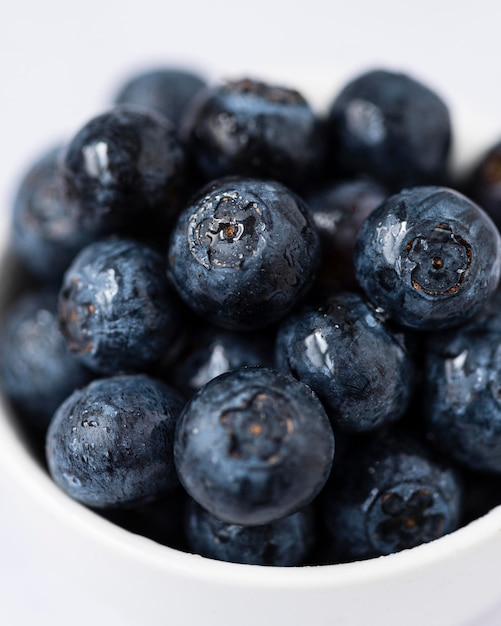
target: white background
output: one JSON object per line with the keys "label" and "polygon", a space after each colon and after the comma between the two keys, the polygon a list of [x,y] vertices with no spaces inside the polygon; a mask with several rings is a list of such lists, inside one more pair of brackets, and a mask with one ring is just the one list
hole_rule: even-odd
{"label": "white background", "polygon": [[[73,134],[87,119],[107,108],[119,84],[133,71],[152,65],[184,64],[216,77],[273,76],[292,86],[311,85],[326,99],[334,95],[339,82],[376,65],[407,71],[436,89],[455,108],[472,111],[482,137],[487,127],[495,129],[491,140],[501,139],[501,4],[488,0],[472,2],[428,0],[410,3],[387,0],[366,1],[292,0],[255,0],[251,3],[226,0],[191,1],[147,0],[131,3],[114,0],[88,0],[79,3],[54,0],[0,0],[0,213],[8,213],[17,182],[31,160],[47,148]],[[0,492],[0,566],[16,557],[9,553],[9,532],[15,532],[15,512],[9,511]],[[18,597],[0,589],[0,621],[7,626],[18,602],[29,602],[29,589],[23,598],[21,580],[9,588],[18,590]],[[482,621],[481,626],[501,624],[501,614]],[[14,570],[11,575],[21,578],[24,573]]]}
{"label": "white background", "polygon": [[255,0],[251,2],[224,0],[143,0],[129,3],[118,0],[88,0],[76,3],[59,0],[0,0],[0,199],[6,198],[29,159],[60,139],[64,140],[92,115],[105,109],[121,81],[133,70],[161,63],[187,63],[216,77],[249,74],[284,77],[294,86],[306,77],[320,85],[324,96],[334,95],[339,81],[369,67],[384,66],[408,71],[438,90],[449,103],[474,110],[481,120],[499,116],[501,100],[499,21],[501,17],[501,5],[493,0],[466,2],[459,0],[422,0],[412,3],[389,0],[302,0]]}

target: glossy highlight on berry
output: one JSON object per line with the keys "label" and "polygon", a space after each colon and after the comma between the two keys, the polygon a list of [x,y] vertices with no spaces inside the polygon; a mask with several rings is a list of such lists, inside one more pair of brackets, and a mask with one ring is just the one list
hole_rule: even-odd
{"label": "glossy highlight on berry", "polygon": [[323,163],[324,151],[320,120],[304,97],[296,90],[248,78],[243,78],[207,88],[195,98],[181,125],[181,137],[206,181],[228,175],[249,176],[277,180],[297,190],[309,185],[317,178]]}
{"label": "glossy highlight on berry", "polygon": [[257,525],[269,523],[291,514],[310,503],[320,492],[330,472],[334,456],[334,436],[327,416],[319,400],[308,387],[291,377],[267,368],[242,368],[218,376],[195,394],[185,407],[177,425],[174,453],[177,471],[182,484],[194,500],[216,517],[227,522],[244,525]]}
{"label": "glossy highlight on berry", "polygon": [[238,330],[255,330],[269,326],[285,316],[303,299],[313,283],[320,261],[320,249],[318,235],[301,198],[280,183],[257,179],[235,177],[218,180],[203,188],[188,207],[181,213],[171,236],[168,254],[169,273],[178,292],[187,306],[215,325]]}
{"label": "glossy highlight on berry", "polygon": [[179,300],[167,281],[162,256],[151,246],[129,239],[118,238],[99,241],[84,248],[73,261],[66,272],[60,289],[58,310],[61,330],[72,353],[92,370],[102,374],[113,374],[145,371],[160,360],[176,337],[180,327]]}
{"label": "glossy highlight on berry", "polygon": [[357,239],[355,251],[355,268],[357,279],[369,298],[393,320],[405,326],[418,330],[432,330],[456,326],[466,321],[481,310],[498,286],[501,268],[501,238],[495,225],[480,207],[455,190],[441,187],[415,187],[390,197],[372,213],[363,225]]}

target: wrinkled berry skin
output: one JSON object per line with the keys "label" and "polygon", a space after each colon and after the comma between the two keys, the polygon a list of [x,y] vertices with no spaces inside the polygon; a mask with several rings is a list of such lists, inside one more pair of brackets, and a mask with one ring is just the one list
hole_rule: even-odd
{"label": "wrinkled berry skin", "polygon": [[323,136],[318,118],[302,95],[294,90],[245,78],[209,88],[199,94],[188,111],[181,127],[181,136],[205,179],[210,180],[227,175],[238,175],[278,180],[295,189],[300,189],[316,175],[323,162]]}
{"label": "wrinkled berry skin", "polygon": [[125,234],[155,234],[155,229],[178,210],[178,203],[186,172],[186,160],[184,151],[178,140],[175,126],[163,116],[153,111],[123,105],[116,107],[92,119],[80,129],[67,146],[61,165],[67,197],[80,223],[91,231],[100,234],[118,233]]}
{"label": "wrinkled berry skin", "polygon": [[214,324],[236,330],[252,330],[266,327],[287,315],[306,294],[316,274],[320,259],[320,250],[318,236],[301,199],[280,183],[255,179],[221,179],[205,187],[194,200],[180,215],[171,237],[168,256],[170,274],[180,296],[191,309]]}
{"label": "wrinkled berry skin", "polygon": [[[439,335],[431,334],[426,343],[425,382],[426,422],[429,433],[440,449],[465,467],[478,471],[501,473],[501,316],[498,309],[497,313],[479,323],[475,320],[466,325]],[[496,302],[499,307],[501,299],[498,295]]]}
{"label": "wrinkled berry skin", "polygon": [[178,68],[159,68],[145,71],[131,77],[120,89],[115,98],[115,105],[130,105],[139,106],[154,110],[162,114],[178,127],[187,107],[197,93],[206,86],[206,81],[199,75],[191,71]]}
{"label": "wrinkled berry skin", "polygon": [[59,316],[61,329],[71,351],[86,365],[94,371],[109,375],[117,373],[139,371],[160,360],[178,334],[180,325],[179,303],[176,295],[168,283],[162,255],[145,244],[126,239],[111,239],[97,242],[86,247],[78,254],[65,274],[59,295]]}
{"label": "wrinkled berry skin", "polygon": [[56,483],[70,496],[81,503],[97,508],[134,505],[148,502],[178,486],[173,460],[173,444],[175,425],[184,403],[178,393],[160,381],[141,374],[98,379],[69,396],[57,410],[47,431],[46,454],[49,470]]}
{"label": "wrinkled berry skin", "polygon": [[312,511],[308,506],[293,514],[270,523],[256,526],[245,526],[224,522],[215,517],[192,500],[188,503],[186,526],[186,531],[189,549],[197,554],[210,558],[228,562],[270,566],[293,566],[302,565],[310,555],[314,544],[314,520]]}
{"label": "wrinkled berry skin", "polygon": [[395,432],[381,435],[376,438],[362,438],[352,441],[352,448],[347,448],[342,459],[337,462],[322,496],[322,507],[325,526],[339,559],[343,561],[360,560],[390,554],[434,540],[456,529],[460,520],[462,489],[460,478],[456,470],[434,456],[429,449],[406,433]]}
{"label": "wrinkled berry skin", "polygon": [[370,431],[397,420],[404,414],[409,403],[414,386],[414,370],[412,358],[406,346],[403,334],[392,330],[377,314],[374,308],[362,295],[346,292],[332,294],[323,305],[318,307],[306,307],[286,319],[279,328],[276,345],[276,360],[278,369],[289,373],[310,387],[320,398],[335,428],[351,432]]}
{"label": "wrinkled berry skin", "polygon": [[88,383],[93,376],[70,352],[59,329],[57,311],[57,294],[45,290],[26,293],[12,306],[2,324],[0,344],[3,348],[0,352],[0,381],[3,392],[34,431],[38,434],[44,434],[54,412],[65,398],[75,389]]}
{"label": "wrinkled berry skin", "polygon": [[383,202],[388,195],[384,188],[376,182],[365,178],[358,178],[353,180],[331,183],[305,197],[307,208],[319,233],[322,253],[322,263],[318,279],[318,283],[325,287],[334,286],[338,288],[353,289],[356,285],[353,263],[353,256],[356,238],[363,222],[373,210]]}
{"label": "wrinkled berry skin", "polygon": [[373,70],[359,76],[345,86],[332,103],[328,117],[328,126],[331,146],[333,171],[346,176],[365,174],[372,176],[393,191],[397,191],[407,186],[430,184],[444,184],[451,142],[451,122],[448,108],[441,98],[426,86],[405,74],[383,70]]}
{"label": "wrinkled berry skin", "polygon": [[369,298],[391,318],[402,325],[419,330],[435,330],[459,325],[478,312],[492,295],[498,285],[501,266],[501,238],[494,224],[483,210],[459,192],[444,187],[415,187],[392,196],[376,209],[363,224],[356,242],[354,261],[357,280]]}
{"label": "wrinkled berry skin", "polygon": [[35,161],[22,177],[14,199],[12,218],[12,249],[32,275],[45,283],[58,284],[71,261],[80,249],[92,241],[93,237],[75,220],[72,212],[66,204],[61,183],[58,164],[62,148],[56,147],[45,153]]}
{"label": "wrinkled berry skin", "polygon": [[334,453],[334,436],[326,414],[318,399],[309,388],[292,378],[267,368],[243,368],[222,375],[212,380],[188,402],[178,422],[174,452],[177,471],[182,484],[191,496],[208,511],[223,521],[243,525],[255,525],[266,524],[297,511],[313,500],[323,486],[330,472]]}
{"label": "wrinkled berry skin", "polygon": [[274,363],[273,349],[274,341],[274,333],[245,333],[223,329],[209,325],[203,326],[197,318],[197,327],[188,333],[184,348],[170,368],[168,378],[174,386],[180,390],[185,397],[190,397],[213,378],[234,369],[256,366],[273,367]]}

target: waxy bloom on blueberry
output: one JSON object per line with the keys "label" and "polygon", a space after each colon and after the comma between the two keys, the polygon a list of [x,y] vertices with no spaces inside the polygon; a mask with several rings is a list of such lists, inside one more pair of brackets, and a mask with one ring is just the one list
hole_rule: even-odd
{"label": "waxy bloom on blueberry", "polygon": [[334,469],[322,496],[322,507],[325,525],[340,561],[363,559],[392,553],[434,540],[456,529],[460,521],[462,490],[459,474],[452,464],[434,454],[433,450],[407,431],[398,430],[384,431],[377,437],[352,440]]}
{"label": "waxy bloom on blueberry", "polygon": [[439,334],[431,334],[426,341],[424,377],[426,407],[425,418],[429,434],[441,450],[463,466],[478,471],[501,474],[501,294],[498,289],[487,307],[469,323]]}
{"label": "waxy bloom on blueberry", "polygon": [[455,190],[442,187],[415,187],[390,197],[371,214],[364,223],[357,238],[354,261],[357,279],[369,298],[391,318],[402,325],[421,330],[435,330],[459,325],[479,311],[497,289],[501,270],[501,237],[493,222],[479,206]]}
{"label": "waxy bloom on blueberry", "polygon": [[397,332],[379,318],[373,306],[359,293],[339,292],[330,295],[320,307],[304,307],[287,318],[279,328],[276,345],[277,364],[282,371],[286,371],[312,388],[322,401],[334,426],[346,431],[359,432],[370,431],[397,420],[404,414],[409,404],[414,387],[414,364],[403,333]]}
{"label": "waxy bloom on blueberry", "polygon": [[295,189],[300,189],[316,180],[323,164],[323,135],[318,117],[303,96],[296,90],[251,79],[245,78],[207,88],[195,98],[181,125],[181,135],[205,181],[228,175],[250,176],[278,180]]}
{"label": "waxy bloom on blueberry", "polygon": [[67,146],[61,164],[66,196],[79,223],[98,235],[117,233],[130,235],[140,233],[152,236],[159,227],[178,210],[179,197],[185,181],[186,167],[185,153],[178,139],[176,127],[163,115],[144,108],[122,105],[114,108],[92,119],[80,129]]}
{"label": "waxy bloom on blueberry", "polygon": [[242,368],[216,377],[194,395],[183,411],[178,422],[174,452],[177,471],[181,482],[191,496],[202,506],[221,520],[242,525],[256,525],[268,523],[295,512],[313,500],[322,488],[330,472],[334,454],[334,436],[326,414],[319,400],[307,386],[291,377],[267,368]]}
{"label": "waxy bloom on blueberry", "polygon": [[346,85],[336,97],[330,108],[327,126],[329,133],[333,171],[339,176],[370,175],[394,192],[408,186],[436,184],[443,184],[447,172],[452,132],[451,119],[447,105],[437,93],[419,81],[404,73],[382,70],[371,70],[357,77]]}
{"label": "waxy bloom on blueberry", "polygon": [[179,217],[171,238],[168,258],[170,274],[181,298],[197,313],[217,325],[240,330],[251,330],[266,327],[284,317],[304,297],[311,286],[320,261],[319,238],[302,200],[281,183],[247,178],[229,178],[216,181],[203,189]]}
{"label": "waxy bloom on blueberry", "polygon": [[71,351],[92,370],[109,375],[119,373],[143,371],[160,360],[176,337],[179,330],[179,301],[168,283],[162,256],[156,250],[145,244],[133,240],[116,238],[97,242],[86,247],[75,258],[65,274],[59,295],[59,316],[61,329]]}
{"label": "waxy bloom on blueberry", "polygon": [[56,411],[47,433],[46,454],[50,473],[57,484],[73,498],[89,506],[100,508],[141,504],[159,497],[178,486],[173,457],[173,445],[175,426],[184,402],[177,392],[162,382],[141,374],[98,379],[70,395]]}

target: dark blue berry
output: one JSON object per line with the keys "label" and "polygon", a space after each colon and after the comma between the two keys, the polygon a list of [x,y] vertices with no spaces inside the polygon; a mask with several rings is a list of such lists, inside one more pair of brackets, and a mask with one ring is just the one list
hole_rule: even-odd
{"label": "dark blue berry", "polygon": [[131,77],[120,89],[115,98],[115,103],[139,106],[154,110],[162,114],[174,123],[178,127],[187,107],[191,102],[195,95],[206,86],[206,81],[198,73],[180,68],[170,67],[164,67],[140,72]]}
{"label": "dark blue berry", "polygon": [[185,535],[185,511],[189,498],[182,487],[178,486],[149,502],[118,508],[102,509],[98,512],[111,522],[135,534],[151,539],[156,542],[180,550],[187,550]]}
{"label": "dark blue berry", "polygon": [[173,459],[173,445],[175,425],[184,403],[180,395],[162,382],[141,374],[98,379],[69,396],[56,411],[47,432],[46,451],[49,470],[56,483],[71,497],[91,507],[101,508],[132,505],[154,500],[178,485]]}
{"label": "dark blue berry", "polygon": [[383,70],[373,70],[359,76],[347,84],[337,96],[330,108],[328,122],[332,156],[332,168],[335,173],[349,176],[367,174],[372,176],[392,190],[397,191],[406,186],[429,184],[445,184],[451,140],[451,122],[448,108],[439,96],[425,85],[405,74]]}
{"label": "dark blue berry", "polygon": [[465,525],[487,514],[495,507],[501,505],[501,486],[498,474],[487,473],[475,471],[467,471],[464,467],[462,472],[463,492],[463,511],[461,524]]}
{"label": "dark blue berry", "polygon": [[79,253],[65,274],[59,296],[59,315],[61,328],[71,350],[84,363],[93,370],[108,374],[139,371],[159,361],[174,341],[180,329],[179,303],[175,293],[168,284],[163,257],[151,247],[135,241],[124,239],[111,239],[90,244]]}
{"label": "dark blue berry", "polygon": [[318,118],[304,97],[295,90],[245,78],[209,88],[198,96],[187,114],[181,128],[182,137],[200,170],[208,181],[226,175],[237,175],[269,178],[280,181],[295,189],[301,188],[318,176],[319,168],[323,164],[322,135]]}
{"label": "dark blue berry", "polygon": [[388,195],[381,185],[364,177],[353,180],[331,183],[305,197],[306,204],[319,233],[322,252],[322,263],[318,278],[318,282],[322,285],[353,289],[356,285],[353,263],[353,255],[357,234],[363,222],[370,213],[385,200]]}
{"label": "dark blue berry", "polygon": [[93,232],[101,234],[117,233],[133,235],[145,234],[150,235],[177,211],[186,173],[185,153],[178,140],[175,126],[163,116],[153,111],[124,105],[113,109],[90,120],[72,139],[66,149],[62,163],[66,195],[79,222]]}
{"label": "dark blue berry", "polygon": [[462,487],[457,471],[436,456],[419,441],[406,433],[382,434],[376,438],[361,438],[353,441],[336,465],[327,486],[322,495],[324,522],[339,559],[344,561],[359,560],[397,552],[438,538],[456,529],[460,521]]}
{"label": "dark blue berry", "polygon": [[12,219],[12,247],[26,268],[37,278],[57,285],[72,259],[81,248],[91,242],[93,238],[74,218],[73,212],[67,205],[62,189],[62,184],[59,173],[59,159],[61,155],[61,148],[54,148],[37,159],[27,171],[20,182],[14,201]]}
{"label": "dark blue berry", "polygon": [[272,367],[274,363],[274,333],[245,333],[223,329],[209,325],[201,325],[198,318],[197,326],[187,333],[188,337],[181,352],[171,365],[168,379],[187,397],[191,396],[212,379],[228,371],[242,367],[257,366]]}
{"label": "dark blue berry", "polygon": [[400,324],[419,330],[435,330],[461,324],[478,312],[495,291],[499,281],[501,265],[501,238],[494,224],[481,208],[457,191],[441,187],[416,187],[401,192],[389,198],[366,219],[358,235],[354,260],[357,279],[369,298],[389,316]]}
{"label": "dark blue berry", "polygon": [[245,368],[224,374],[212,380],[189,401],[178,422],[175,446],[175,462],[181,482],[190,495],[202,506],[215,516],[227,522],[244,525],[256,525],[268,523],[295,512],[313,500],[325,483],[331,468],[334,452],[333,432],[321,403],[309,388],[293,378],[266,368]]}
{"label": "dark blue berry", "polygon": [[31,428],[38,434],[44,434],[53,413],[65,398],[75,389],[88,383],[93,376],[69,351],[64,338],[59,330],[57,311],[57,294],[45,290],[27,293],[13,304],[2,324],[1,334],[0,369],[0,381],[3,392]]}
{"label": "dark blue berry", "polygon": [[194,552],[203,556],[228,562],[272,566],[291,566],[302,565],[311,554],[315,541],[313,512],[308,506],[291,515],[269,523],[256,526],[243,526],[222,521],[215,517],[191,500],[188,506],[186,525],[186,531],[189,549]]}
{"label": "dark blue berry", "polygon": [[320,253],[317,233],[310,220],[302,199],[278,182],[239,178],[218,180],[204,188],[180,216],[171,236],[168,261],[171,275],[180,296],[197,313],[217,325],[240,330],[264,328],[284,317],[303,298],[310,287],[319,264]]}
{"label": "dark blue berry", "polygon": [[414,385],[414,370],[412,358],[406,345],[403,334],[392,329],[378,315],[373,306],[360,295],[347,292],[340,292],[330,296],[322,306],[316,307],[309,306],[288,317],[279,328],[276,347],[277,366],[309,386],[320,398],[334,426],[346,431],[359,432],[372,430],[401,418],[409,403]]}
{"label": "dark blue berry", "polygon": [[[501,316],[498,309],[495,314],[483,316],[483,322],[478,318],[469,324],[440,334],[431,334],[426,343],[425,380],[426,422],[430,435],[441,450],[464,466],[479,471],[501,473]],[[494,299],[499,307],[500,298]]]}
{"label": "dark blue berry", "polygon": [[479,159],[469,177],[466,183],[466,193],[486,211],[500,231],[501,228],[501,139],[491,146]]}

